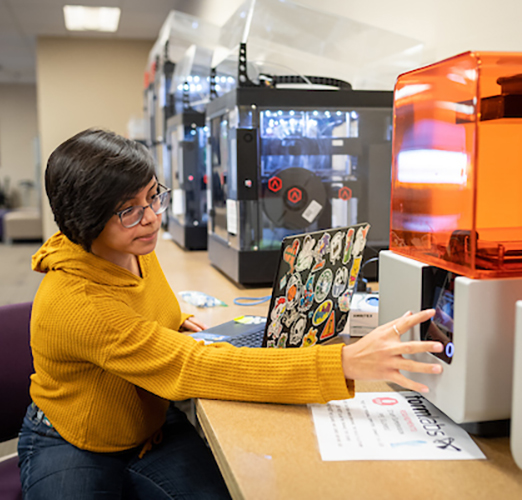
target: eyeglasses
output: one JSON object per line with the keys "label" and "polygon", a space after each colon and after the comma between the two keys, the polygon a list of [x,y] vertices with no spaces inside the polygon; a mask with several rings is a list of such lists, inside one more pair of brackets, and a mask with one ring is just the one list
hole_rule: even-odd
{"label": "eyeglasses", "polygon": [[168,207],[171,189],[170,189],[163,185],[158,183],[158,187],[165,190],[153,196],[150,204],[145,206],[135,206],[129,207],[121,211],[115,213],[119,218],[124,228],[132,228],[141,222],[146,208],[150,208],[156,215],[162,214]]}

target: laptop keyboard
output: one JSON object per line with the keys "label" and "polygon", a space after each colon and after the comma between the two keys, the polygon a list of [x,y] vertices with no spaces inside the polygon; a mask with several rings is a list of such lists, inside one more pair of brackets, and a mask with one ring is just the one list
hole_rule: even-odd
{"label": "laptop keyboard", "polygon": [[265,324],[263,323],[259,325],[259,329],[243,334],[232,337],[225,341],[237,347],[261,347],[263,341],[265,328]]}

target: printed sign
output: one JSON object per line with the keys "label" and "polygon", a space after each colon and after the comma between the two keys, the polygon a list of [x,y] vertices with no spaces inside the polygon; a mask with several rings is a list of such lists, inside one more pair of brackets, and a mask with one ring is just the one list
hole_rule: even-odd
{"label": "printed sign", "polygon": [[420,394],[410,391],[402,392],[358,393],[353,399],[331,402],[325,405],[310,404],[322,461],[364,460],[462,460],[485,459],[485,456],[467,433]]}

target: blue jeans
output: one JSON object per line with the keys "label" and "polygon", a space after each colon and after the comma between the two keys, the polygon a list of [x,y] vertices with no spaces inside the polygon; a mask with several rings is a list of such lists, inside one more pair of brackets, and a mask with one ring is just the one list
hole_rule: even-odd
{"label": "blue jeans", "polygon": [[24,500],[65,500],[120,499],[139,500],[194,499],[230,499],[228,491],[211,452],[184,414],[172,405],[167,414],[167,420],[162,429],[162,439],[154,439],[145,452],[143,446],[117,453],[97,453],[79,449],[64,440],[35,405],[31,404],[28,408],[20,434],[18,447]]}

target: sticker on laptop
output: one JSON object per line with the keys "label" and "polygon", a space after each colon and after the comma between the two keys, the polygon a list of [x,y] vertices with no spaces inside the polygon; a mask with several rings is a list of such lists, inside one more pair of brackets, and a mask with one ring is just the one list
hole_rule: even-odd
{"label": "sticker on laptop", "polygon": [[330,250],[330,259],[331,263],[335,265],[336,263],[341,257],[343,250],[343,246],[344,232],[340,231],[334,235],[331,241]]}
{"label": "sticker on laptop", "polygon": [[333,309],[333,304],[332,300],[327,300],[322,303],[319,306],[315,311],[312,318],[312,324],[315,326],[322,324],[328,317]]}
{"label": "sticker on laptop", "polygon": [[350,260],[352,251],[353,236],[354,236],[355,231],[352,227],[347,231],[345,247],[344,250],[342,263],[346,265]]}
{"label": "sticker on laptop", "polygon": [[296,271],[301,272],[306,270],[310,268],[314,260],[314,255],[313,250],[316,243],[316,240],[309,235],[306,235],[303,243],[303,247],[297,258]]}
{"label": "sticker on laptop", "polygon": [[323,302],[327,297],[331,287],[332,286],[333,276],[332,270],[328,268],[323,271],[319,277],[315,289],[315,301],[319,303]]}
{"label": "sticker on laptop", "polygon": [[284,251],[283,256],[284,261],[287,262],[290,268],[289,270],[290,274],[294,273],[294,268],[296,259],[299,249],[300,243],[298,239],[294,239],[294,240],[291,246],[287,246]]}
{"label": "sticker on laptop", "polygon": [[329,248],[330,236],[327,232],[321,238],[316,245],[314,252],[315,264],[312,269],[312,272],[317,271],[323,268],[326,263],[325,258],[325,254],[327,254]]}
{"label": "sticker on laptop", "polygon": [[314,328],[311,328],[308,332],[303,338],[302,347],[308,347],[312,346],[316,344],[318,340],[317,336],[317,332],[318,330]]}
{"label": "sticker on laptop", "polygon": [[332,294],[334,298],[339,297],[346,287],[348,280],[348,269],[345,267],[341,267],[337,269],[334,279],[332,287]]}
{"label": "sticker on laptop", "polygon": [[315,274],[310,274],[307,281],[302,295],[299,303],[298,308],[300,312],[304,312],[308,311],[313,304],[314,298],[314,286]]}

